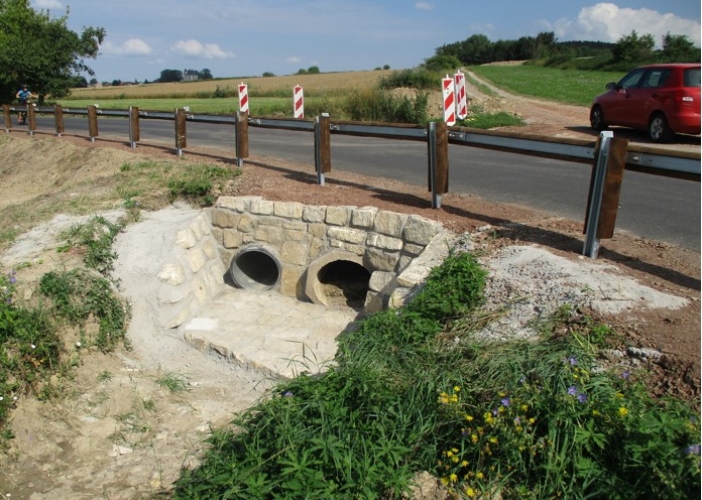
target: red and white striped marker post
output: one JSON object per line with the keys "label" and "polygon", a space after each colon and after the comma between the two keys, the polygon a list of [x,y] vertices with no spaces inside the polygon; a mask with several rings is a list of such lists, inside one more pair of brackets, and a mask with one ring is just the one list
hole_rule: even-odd
{"label": "red and white striped marker post", "polygon": [[467,100],[465,88],[465,76],[459,69],[454,76],[455,83],[456,105],[457,111],[457,115],[458,119],[462,119],[466,118],[468,114],[467,109]]}
{"label": "red and white striped marker post", "polygon": [[247,85],[242,82],[238,85],[239,103],[240,112],[244,112],[249,113],[249,103],[248,98]]}
{"label": "red and white striped marker post", "polygon": [[455,98],[454,87],[455,89],[454,80],[447,75],[442,81],[444,113],[444,121],[449,126],[455,125],[456,121]]}
{"label": "red and white striped marker post", "polygon": [[294,118],[297,119],[304,119],[304,95],[302,86],[296,85],[293,90],[293,96]]}

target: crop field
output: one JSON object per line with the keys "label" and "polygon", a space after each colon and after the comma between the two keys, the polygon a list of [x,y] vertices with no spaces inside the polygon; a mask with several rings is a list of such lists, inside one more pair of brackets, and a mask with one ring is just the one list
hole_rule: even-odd
{"label": "crop field", "polygon": [[291,98],[294,85],[302,86],[306,96],[336,94],[340,91],[351,89],[365,89],[375,87],[380,79],[391,74],[392,70],[367,71],[328,73],[263,77],[247,77],[188,82],[143,84],[113,87],[74,89],[71,96],[63,100],[85,100],[152,98],[208,97],[218,89],[236,93],[238,83],[247,83],[249,96],[258,95],[264,96],[277,95],[281,97],[289,94]]}

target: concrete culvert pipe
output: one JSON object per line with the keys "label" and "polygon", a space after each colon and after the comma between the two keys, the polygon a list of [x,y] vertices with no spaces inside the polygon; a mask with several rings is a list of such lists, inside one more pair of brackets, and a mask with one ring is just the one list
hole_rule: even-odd
{"label": "concrete culvert pipe", "polygon": [[242,289],[259,290],[269,290],[273,288],[278,284],[281,274],[281,263],[272,251],[259,245],[253,245],[242,249],[233,259],[230,268],[230,275],[235,284]]}

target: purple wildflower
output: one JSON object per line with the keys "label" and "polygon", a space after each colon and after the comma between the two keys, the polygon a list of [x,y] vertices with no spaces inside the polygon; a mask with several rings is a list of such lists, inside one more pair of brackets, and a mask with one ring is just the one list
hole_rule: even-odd
{"label": "purple wildflower", "polygon": [[579,393],[577,397],[577,398],[580,403],[584,403],[587,402],[588,397],[587,396],[585,393]]}
{"label": "purple wildflower", "polygon": [[510,402],[510,398],[504,398],[501,400],[501,404],[506,407],[510,406],[511,400]]}
{"label": "purple wildflower", "polygon": [[628,380],[630,376],[630,372],[627,370],[625,370],[621,375],[622,378],[626,380]]}
{"label": "purple wildflower", "polygon": [[573,356],[570,356],[568,359],[569,364],[572,365],[577,365],[577,358]]}
{"label": "purple wildflower", "polygon": [[689,446],[685,449],[685,453],[689,455],[700,455],[700,453],[701,449],[700,444],[694,444]]}
{"label": "purple wildflower", "polygon": [[284,397],[293,397],[293,393],[290,391],[288,391],[283,394]]}
{"label": "purple wildflower", "polygon": [[573,396],[575,396],[577,393],[577,389],[575,385],[571,386],[567,389],[567,394]]}
{"label": "purple wildflower", "polygon": [[494,416],[497,416],[499,412],[498,413],[498,409],[494,409],[492,412],[493,417]]}

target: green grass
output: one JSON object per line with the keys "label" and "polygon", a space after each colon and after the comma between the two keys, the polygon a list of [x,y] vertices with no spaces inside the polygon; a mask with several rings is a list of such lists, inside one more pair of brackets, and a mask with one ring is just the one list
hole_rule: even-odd
{"label": "green grass", "polygon": [[530,65],[512,66],[499,66],[473,66],[469,69],[480,77],[489,81],[494,85],[515,94],[582,106],[589,106],[595,96],[604,92],[606,83],[619,80],[624,74],[620,73],[596,71],[563,70]]}
{"label": "green grass", "polygon": [[341,337],[334,365],[320,376],[304,375],[274,386],[270,396],[233,419],[232,426],[212,431],[210,447],[197,468],[183,471],[173,493],[173,499],[250,498],[405,499],[416,473],[428,471],[440,479],[452,498],[493,498],[498,491],[505,500],[538,500],[550,498],[609,500],[649,498],[696,499],[700,489],[699,409],[680,400],[653,400],[645,390],[645,370],[629,373],[616,366],[601,367],[598,352],[612,332],[567,307],[540,325],[541,338],[536,341],[487,342],[474,336],[486,317],[481,311],[486,273],[470,254],[453,254],[432,272],[424,289],[403,309],[382,311],[365,319],[358,329]]}

